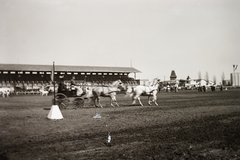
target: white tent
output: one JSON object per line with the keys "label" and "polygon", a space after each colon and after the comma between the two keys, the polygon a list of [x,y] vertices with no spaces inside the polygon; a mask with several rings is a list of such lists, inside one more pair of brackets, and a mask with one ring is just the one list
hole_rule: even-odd
{"label": "white tent", "polygon": [[58,106],[59,105],[52,105],[51,109],[47,117],[49,119],[63,119],[62,113],[61,112]]}

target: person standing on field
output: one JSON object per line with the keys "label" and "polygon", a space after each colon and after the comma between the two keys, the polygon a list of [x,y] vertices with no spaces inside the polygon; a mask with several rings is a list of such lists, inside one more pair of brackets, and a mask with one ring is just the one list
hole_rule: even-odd
{"label": "person standing on field", "polygon": [[177,80],[176,83],[174,87],[175,87],[175,91],[177,94],[178,90],[178,86],[179,82]]}

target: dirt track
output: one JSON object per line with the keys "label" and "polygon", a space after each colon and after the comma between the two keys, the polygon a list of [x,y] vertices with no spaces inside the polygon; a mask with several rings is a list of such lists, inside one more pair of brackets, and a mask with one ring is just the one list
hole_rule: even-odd
{"label": "dirt track", "polygon": [[[42,108],[50,106],[51,97],[27,96],[23,96],[13,97],[9,99],[1,99],[0,110],[1,125],[0,140],[0,158],[13,159],[47,159],[51,160],[56,159],[66,159],[70,160],[79,159],[240,159],[240,103],[239,99],[240,95],[240,90],[229,90],[222,92],[212,92],[200,93],[196,91],[181,91],[178,93],[158,93],[158,100],[159,106],[128,106],[131,102],[130,98],[119,95],[118,100],[121,108],[112,108],[108,106],[105,108],[93,108],[91,103],[87,102],[85,108],[76,110],[71,108],[61,111],[65,119],[56,121],[45,119],[49,111]],[[92,119],[96,113],[101,113],[102,119]],[[111,143],[107,143],[107,135],[109,131],[112,138]],[[102,104],[106,104],[110,101],[104,98]],[[143,103],[146,104],[146,98],[142,98]]]}

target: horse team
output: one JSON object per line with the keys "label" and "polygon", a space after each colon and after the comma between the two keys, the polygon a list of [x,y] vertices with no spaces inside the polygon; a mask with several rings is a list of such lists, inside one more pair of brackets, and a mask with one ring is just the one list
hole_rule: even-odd
{"label": "horse team", "polygon": [[114,107],[116,106],[119,107],[119,105],[117,102],[116,96],[118,92],[125,88],[126,90],[126,95],[129,95],[133,100],[132,105],[136,104],[136,100],[138,100],[140,105],[143,106],[143,105],[140,99],[140,96],[148,96],[148,104],[152,106],[151,102],[154,102],[155,105],[159,105],[157,103],[157,93],[159,88],[160,82],[159,78],[155,78],[151,84],[152,85],[146,86],[139,85],[137,86],[124,86],[124,85],[121,80],[114,81],[113,83],[107,86],[89,87],[76,88],[78,93],[82,96],[87,99],[92,99],[94,103],[95,107],[103,107],[100,101],[100,97],[109,97],[111,106]]}
{"label": "horse team", "polygon": [[[117,93],[124,89],[126,90],[126,95],[132,97],[133,102],[132,103],[133,105],[136,104],[136,99],[142,107],[144,105],[143,104],[140,99],[140,96],[147,96],[148,98],[148,104],[152,106],[152,101],[155,105],[159,105],[157,103],[157,94],[160,83],[160,80],[156,77],[149,86],[137,85],[139,86],[125,86],[122,82],[121,80],[114,81],[112,84],[105,86],[90,87],[86,86],[86,87],[75,86],[75,88],[77,92],[77,96],[79,96],[83,97],[87,99],[92,99],[94,103],[95,107],[103,107],[100,101],[100,97],[109,97],[110,99],[110,103],[113,108],[116,104],[116,106],[119,107],[119,105],[116,98]],[[9,97],[10,94],[14,92],[9,88],[0,88],[0,95],[5,98],[5,97]],[[41,96],[48,96],[49,92],[53,90],[53,87],[49,87],[45,88],[41,88],[39,91]]]}

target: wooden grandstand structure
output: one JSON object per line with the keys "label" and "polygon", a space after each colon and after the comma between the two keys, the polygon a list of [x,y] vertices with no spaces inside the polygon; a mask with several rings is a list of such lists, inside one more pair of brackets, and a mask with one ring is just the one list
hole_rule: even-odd
{"label": "wooden grandstand structure", "polygon": [[[140,83],[136,78],[136,73],[141,73],[140,71],[132,67],[116,67],[94,66],[79,66],[59,65],[55,65],[55,69],[54,76],[56,82],[58,82],[63,75],[65,82],[69,82],[73,75],[76,81],[79,85],[90,84],[96,86],[104,84],[108,84],[116,80],[120,79],[123,83],[127,84],[136,85]],[[53,66],[51,65],[44,65],[22,64],[0,64],[0,87],[15,87],[24,88],[27,90],[33,91],[38,90],[41,86],[51,85],[51,77]],[[130,73],[134,73],[134,78],[129,76]]]}

